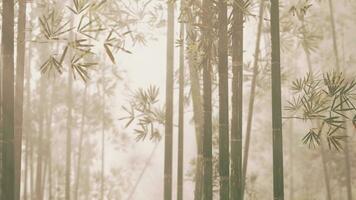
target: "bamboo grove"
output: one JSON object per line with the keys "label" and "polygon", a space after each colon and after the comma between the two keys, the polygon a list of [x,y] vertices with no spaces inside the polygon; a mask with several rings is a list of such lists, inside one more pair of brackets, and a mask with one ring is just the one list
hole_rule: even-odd
{"label": "bamboo grove", "polygon": [[353,200],[356,196],[355,184],[356,85],[355,34],[356,2],[344,0],[73,0],[65,1],[47,0],[1,0],[0,125],[0,200],[148,200],[153,199],[176,200],[254,200],[258,199],[291,200]]}

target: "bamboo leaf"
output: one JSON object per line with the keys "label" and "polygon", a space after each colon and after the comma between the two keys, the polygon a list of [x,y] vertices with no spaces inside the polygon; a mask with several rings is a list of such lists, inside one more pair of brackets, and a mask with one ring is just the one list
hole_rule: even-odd
{"label": "bamboo leaf", "polygon": [[107,45],[105,43],[104,46],[106,53],[109,57],[113,64],[115,64],[115,59],[111,51]]}

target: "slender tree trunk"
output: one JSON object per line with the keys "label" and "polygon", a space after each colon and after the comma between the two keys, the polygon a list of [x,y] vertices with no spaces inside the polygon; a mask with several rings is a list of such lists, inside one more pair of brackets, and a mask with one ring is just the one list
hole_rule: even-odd
{"label": "slender tree trunk", "polygon": [[42,192],[42,185],[43,185],[42,181],[43,169],[43,157],[44,149],[43,147],[44,143],[43,139],[44,125],[44,105],[46,101],[45,92],[46,94],[45,77],[43,76],[41,77],[40,78],[40,84],[39,88],[40,92],[40,102],[38,106],[39,106],[39,122],[38,120],[39,125],[38,138],[37,159],[36,180],[36,190],[35,194],[36,200],[41,200],[43,199]]}
{"label": "slender tree trunk", "polygon": [[[30,134],[27,131],[26,136],[29,141],[28,151],[29,151],[28,159],[29,159],[28,165],[29,169],[29,188],[30,198],[31,200],[35,200],[35,185],[34,180],[35,182],[34,173],[35,173],[34,166],[34,143],[33,145],[34,138],[34,134]],[[28,61],[29,63],[27,77],[26,76],[27,81],[28,81],[26,86],[27,96],[26,100],[27,102],[27,109],[26,113],[27,113],[26,117],[29,125],[30,127],[31,121],[31,109],[30,109],[32,105],[31,98],[31,60],[29,59]],[[30,59],[32,55],[32,51],[31,48],[30,48],[28,52],[28,59],[29,57]],[[31,43],[30,46],[31,47]]]}
{"label": "slender tree trunk", "polygon": [[47,116],[46,133],[47,131],[48,136],[47,152],[48,172],[48,200],[52,200],[53,196],[53,192],[52,194],[53,189],[53,185],[52,174],[53,170],[52,161],[52,126],[53,114],[53,110],[55,94],[55,83],[52,83],[51,95],[50,103],[48,107],[49,109]]}
{"label": "slender tree trunk", "polygon": [[336,27],[335,26],[334,11],[333,4],[332,0],[328,0],[330,13],[330,20],[332,31],[333,48],[334,52],[335,59],[335,63],[338,71],[340,70],[339,57],[337,43]]}
{"label": "slender tree trunk", "polygon": [[281,80],[280,57],[280,41],[279,18],[279,0],[271,0],[271,27],[272,61],[271,71],[272,77],[272,117],[273,139],[273,192],[275,200],[284,200],[284,188],[283,165],[283,151],[282,128],[282,123],[281,100]]}
{"label": "slender tree trunk", "polygon": [[[35,177],[35,165],[34,150],[35,152],[34,146],[35,145],[31,144],[30,157],[30,183],[31,187],[30,192],[31,200],[35,200],[36,198],[36,194]],[[33,138],[31,138],[31,142],[33,142]]]}
{"label": "slender tree trunk", "polygon": [[42,199],[46,199],[45,196],[45,189],[46,181],[46,177],[48,174],[48,159],[47,161],[48,155],[46,155],[45,160],[43,163],[43,168],[42,179],[41,184],[42,182],[41,190],[41,194],[40,194]]}
{"label": "slender tree trunk", "polygon": [[[2,92],[2,85],[3,79],[2,81],[3,74],[2,59],[0,55],[0,141],[4,140],[3,139],[2,128],[3,128],[2,109],[2,103],[3,105],[2,99],[3,101]],[[0,145],[0,171],[1,169],[0,178],[0,197],[2,197],[2,163],[3,157],[2,152],[3,147],[1,142]],[[0,48],[0,53],[2,56],[2,48]],[[3,45],[1,44],[0,44],[1,46]]]}
{"label": "slender tree trunk", "polygon": [[242,132],[242,111],[243,97],[242,99],[243,91],[243,13],[241,9],[243,4],[243,0],[238,0],[233,5],[232,38],[232,69],[233,73],[232,88],[232,104],[231,139],[231,187],[231,200],[238,200],[242,199]]}
{"label": "slender tree trunk", "polygon": [[[74,189],[74,200],[76,200],[80,199],[79,192],[81,178],[82,172],[81,174],[82,161],[83,145],[85,130],[85,124],[87,108],[87,100],[88,86],[86,83],[84,90],[82,104],[82,110],[81,117],[80,132],[79,139],[78,150],[77,165],[75,182]],[[89,19],[92,20],[92,15],[93,14],[89,13]],[[104,120],[103,122],[103,127],[104,125]],[[101,71],[104,72],[104,69]],[[91,25],[88,26],[91,27]]]}
{"label": "slender tree trunk", "polygon": [[347,194],[347,198],[348,200],[352,200],[352,185],[351,172],[350,151],[349,138],[346,139],[344,150],[345,152],[345,156],[346,174],[346,178],[347,186],[346,184]]}
{"label": "slender tree trunk", "polygon": [[29,152],[29,159],[30,177],[30,194],[31,200],[35,200],[35,172],[34,167],[34,146],[33,142],[34,140],[32,135],[30,136],[29,137],[30,141]]}
{"label": "slender tree trunk", "polygon": [[[48,200],[52,200],[53,198],[53,169],[52,154],[52,150],[51,148],[53,147],[49,147],[48,156]],[[51,146],[52,142],[50,141],[49,141]]]}
{"label": "slender tree trunk", "polygon": [[325,153],[326,155],[325,148],[323,143],[322,141],[320,147],[322,148],[320,149],[321,153],[322,165],[323,166],[324,178],[326,189],[326,198],[327,200],[331,200],[331,195],[330,180],[327,167],[326,157]]}
{"label": "slender tree trunk", "polygon": [[71,66],[69,66],[68,71],[68,81],[67,102],[67,122],[66,126],[67,130],[66,135],[66,156],[65,177],[65,200],[70,200],[71,188],[71,162],[72,142],[71,134],[72,122],[72,107],[73,103],[72,88],[73,82],[72,71]]}
{"label": "slender tree trunk", "polygon": [[219,75],[219,165],[220,187],[220,200],[229,200],[229,172],[230,168],[229,155],[229,113],[228,78],[228,50],[227,15],[227,5],[225,0],[220,0],[218,3],[219,10],[218,19],[219,23],[218,34],[218,53],[219,59],[218,63]]}
{"label": "slender tree trunk", "polygon": [[[185,85],[184,83],[185,75],[185,71],[184,67],[185,65],[184,50],[185,46],[184,37],[185,27],[183,22],[181,22],[180,25],[180,39],[182,42],[180,47],[179,48],[179,102],[179,106],[178,127],[178,160],[177,181],[177,200],[183,200],[183,177],[184,169],[183,165],[184,161],[184,154],[183,156],[184,150],[184,89]],[[185,1],[181,0],[181,10],[183,10],[185,5]]]}
{"label": "slender tree trunk", "polygon": [[[312,74],[313,74],[313,70],[310,56],[310,52],[306,45],[303,45],[304,54],[305,54],[307,62],[309,72]],[[304,19],[303,17],[302,22],[302,32],[303,40],[304,40],[303,42],[305,43],[307,39],[305,26]]]}
{"label": "slender tree trunk", "polygon": [[[347,198],[348,200],[352,200],[352,180],[351,165],[351,161],[350,152],[352,152],[351,149],[350,142],[350,138],[346,138],[344,152],[345,156],[346,180]],[[343,66],[345,66],[345,57],[344,38],[344,32],[342,29],[342,53],[343,57],[342,58]],[[349,126],[346,125],[346,129],[345,131],[346,135],[349,135]],[[343,70],[341,71],[344,71],[344,67]]]}
{"label": "slender tree trunk", "polygon": [[[30,171],[30,163],[31,165],[30,158],[30,151],[32,143],[31,140],[31,136],[27,130],[25,133],[26,146],[25,153],[25,166],[24,181],[24,185],[23,196],[24,200],[27,200],[28,192],[28,175]],[[24,120],[26,123],[27,127],[30,127],[30,117],[29,112],[30,114],[31,100],[31,67],[30,69],[31,64],[30,60],[27,61],[26,82],[26,97],[25,101],[26,105],[24,115]],[[31,44],[29,44],[28,57],[29,59],[31,56],[31,52],[32,54],[31,48]],[[31,35],[31,32],[28,34]],[[31,195],[31,191],[30,189],[30,193]]]}
{"label": "slender tree trunk", "polygon": [[203,121],[203,120],[202,97],[202,95],[201,97],[199,78],[197,70],[195,69],[195,65],[191,63],[189,64],[191,87],[192,93],[193,111],[194,115],[193,118],[195,126],[196,135],[197,151],[195,178],[195,184],[194,199],[196,200],[200,200],[202,197],[202,189],[203,183],[202,185],[203,177],[203,153],[202,142],[203,138],[202,135],[203,125],[202,127]]}
{"label": "slender tree trunk", "polygon": [[213,4],[212,0],[203,0],[202,9],[202,38],[203,46],[202,44],[204,54],[202,63],[203,71],[203,99],[204,97],[203,105],[204,115],[203,138],[203,145],[204,175],[203,200],[212,200],[213,196],[213,191],[212,180],[213,176],[212,157],[212,74],[211,56],[212,48],[212,42],[211,38],[212,34],[212,31],[210,26],[212,21],[212,12],[211,12]]}
{"label": "slender tree trunk", "polygon": [[1,182],[2,192],[2,199],[11,200],[15,200],[15,165],[14,142],[14,0],[2,0],[2,36],[1,40],[2,48],[2,64],[3,68],[2,87],[3,96],[2,105],[2,117],[3,121],[2,132],[2,169],[1,167],[2,173]]}
{"label": "slender tree trunk", "polygon": [[85,200],[90,199],[89,196],[90,198],[91,188],[91,184],[90,180],[91,170],[89,166],[85,169],[85,174],[87,175],[89,182],[87,183],[88,185],[88,190],[83,192],[86,194],[84,194],[84,198]]}
{"label": "slender tree trunk", "polygon": [[312,75],[313,73],[313,69],[311,63],[310,53],[309,50],[308,51],[305,47],[304,50],[304,52],[307,60],[308,68],[309,71]]}
{"label": "slender tree trunk", "polygon": [[172,159],[173,151],[172,147],[173,143],[173,136],[172,138],[173,130],[173,86],[174,82],[173,78],[174,74],[174,2],[169,0],[168,5],[168,17],[167,22],[168,20],[167,29],[167,56],[166,85],[166,97],[165,130],[165,134],[164,167],[164,200],[172,200]]}
{"label": "slender tree trunk", "polygon": [[85,120],[87,103],[87,86],[85,86],[84,94],[83,95],[82,106],[81,121],[80,128],[80,132],[78,148],[77,168],[76,171],[76,178],[74,190],[75,190],[75,195],[74,199],[77,200],[79,199],[79,189],[81,177],[81,171],[82,153],[82,149],[84,137]]}
{"label": "slender tree trunk", "polygon": [[102,114],[102,120],[101,118],[102,123],[101,125],[102,130],[101,147],[102,147],[101,152],[101,177],[100,196],[100,200],[104,200],[105,179],[105,139],[105,74],[104,67],[102,70]]}
{"label": "slender tree trunk", "polygon": [[[344,148],[344,154],[345,168],[346,184],[347,198],[348,200],[352,200],[352,190],[351,175],[350,164],[349,147],[349,139],[351,138],[346,138]],[[343,130],[345,135],[347,136],[348,134],[348,127],[346,123],[344,123],[345,129]],[[343,109],[343,103],[341,103],[341,109]],[[340,98],[340,102],[342,102],[342,98]],[[346,121],[346,120],[343,116],[343,120]],[[342,189],[342,186],[341,187]]]}
{"label": "slender tree trunk", "polygon": [[[350,165],[349,160],[349,149],[348,142],[349,138],[346,138],[344,148],[344,152],[345,170],[345,174],[346,182],[347,198],[348,200],[352,200],[352,196],[351,181],[350,167],[348,166]],[[344,123],[342,124],[346,127],[345,128],[343,131],[346,136],[348,135],[348,127],[346,123]],[[340,109],[343,110],[344,108],[342,101],[343,102],[342,98],[340,97],[341,106]],[[341,191],[342,190],[343,186],[338,185],[339,187],[339,191]],[[341,197],[341,192],[339,194],[339,199],[343,198]],[[346,121],[345,117],[342,117],[342,120]],[[328,171],[324,172],[327,173],[327,172]],[[328,183],[329,185],[331,184],[329,183]],[[342,71],[344,71],[343,69]]]}
{"label": "slender tree trunk", "polygon": [[20,199],[20,194],[21,176],[22,140],[23,113],[23,99],[24,77],[25,54],[26,48],[25,39],[26,31],[25,33],[26,23],[26,4],[25,0],[19,0],[18,21],[17,49],[17,57],[16,78],[16,82],[15,115],[15,146],[19,148],[14,148],[15,154],[15,199],[18,200]]}
{"label": "slender tree trunk", "polygon": [[55,190],[55,195],[54,195],[56,200],[58,200],[61,198],[59,197],[61,190],[60,191],[61,186],[61,182],[62,178],[61,169],[57,168],[56,171],[56,186],[57,190]]}
{"label": "slender tree trunk", "polygon": [[244,199],[245,187],[248,162],[249,152],[250,141],[253,118],[254,105],[256,89],[258,73],[258,62],[260,51],[260,46],[262,30],[264,10],[264,1],[266,0],[261,0],[260,2],[259,13],[259,19],[257,27],[257,34],[255,50],[254,54],[253,69],[253,76],[251,81],[251,85],[249,101],[248,113],[247,118],[246,137],[244,151],[243,161],[243,165],[242,170],[243,168],[242,185],[242,199]]}
{"label": "slender tree trunk", "polygon": [[[190,82],[191,88],[191,92],[193,108],[193,118],[195,127],[197,148],[196,168],[195,175],[195,185],[194,200],[201,200],[202,196],[202,189],[203,169],[203,165],[202,161],[203,155],[202,143],[203,115],[202,101],[201,90],[199,75],[197,68],[197,64],[196,60],[197,56],[195,51],[189,51],[188,54],[188,59]],[[196,33],[191,24],[187,24],[187,40],[188,46],[194,45],[196,41]]]}
{"label": "slender tree trunk", "polygon": [[28,160],[29,155],[28,157],[29,151],[28,149],[29,145],[29,138],[27,134],[27,132],[24,139],[25,139],[25,153],[24,166],[25,164],[24,168],[23,185],[23,199],[26,200],[27,200],[27,190],[28,174],[28,164],[29,158]]}
{"label": "slender tree trunk", "polygon": [[[3,79],[2,81],[3,74],[2,59],[0,58],[1,59],[0,62],[1,63],[0,66],[0,141],[4,140],[3,139],[3,134],[2,127],[3,129],[2,108],[2,103],[3,105],[2,98],[2,85]],[[1,169],[0,178],[1,187],[0,190],[0,197],[2,197],[2,167],[3,153],[2,149],[3,149],[2,143],[0,143],[0,152],[1,150],[0,157],[0,171]],[[2,51],[0,50],[1,55],[2,55]]]}
{"label": "slender tree trunk", "polygon": [[293,200],[294,198],[294,141],[293,135],[294,137],[294,120],[292,119],[291,118],[289,130],[290,131],[289,136],[289,150],[290,168],[289,185],[289,189],[290,191],[289,196],[289,200]]}

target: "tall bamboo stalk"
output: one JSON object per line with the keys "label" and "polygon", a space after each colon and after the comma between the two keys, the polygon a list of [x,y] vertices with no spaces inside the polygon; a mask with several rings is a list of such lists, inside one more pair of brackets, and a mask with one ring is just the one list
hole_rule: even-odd
{"label": "tall bamboo stalk", "polygon": [[[183,181],[184,165],[183,167],[184,159],[184,105],[184,86],[185,72],[184,65],[185,67],[184,51],[185,45],[184,38],[185,26],[183,22],[181,22],[180,25],[180,39],[182,43],[180,44],[179,51],[179,103],[178,130],[178,159],[177,180],[177,200],[182,200],[183,198]],[[185,1],[181,0],[181,10],[183,10],[185,5]]]}
{"label": "tall bamboo stalk", "polygon": [[232,86],[232,108],[231,131],[231,175],[230,179],[231,185],[231,200],[238,200],[242,199],[242,132],[242,111],[243,97],[242,99],[243,91],[243,20],[244,22],[242,9],[244,4],[244,0],[239,0],[233,3],[232,36],[232,71],[233,75]]}
{"label": "tall bamboo stalk", "polygon": [[[3,140],[2,128],[3,123],[2,109],[3,104],[2,99],[3,99],[2,94],[2,85],[3,79],[2,81],[3,73],[2,60],[0,56],[1,61],[0,59],[0,67],[0,132],[1,130],[0,138],[1,142]],[[2,163],[3,157],[2,150],[3,148],[2,143],[0,143],[0,152],[1,150],[0,157],[0,169],[2,173]],[[0,198],[2,195],[2,176],[0,172],[0,184],[1,182],[0,189]],[[2,56],[2,52],[0,47],[0,53]],[[1,43],[0,45],[2,46]]]}
{"label": "tall bamboo stalk", "polygon": [[173,136],[172,138],[173,130],[173,86],[174,82],[173,78],[174,74],[174,1],[167,1],[168,6],[167,13],[168,17],[167,22],[168,20],[167,29],[167,56],[166,85],[166,102],[165,125],[165,134],[164,167],[164,200],[172,200],[172,159],[173,151],[172,147],[173,143]]}
{"label": "tall bamboo stalk", "polygon": [[15,200],[15,166],[14,143],[14,0],[2,0],[2,34],[1,38],[2,52],[2,65],[3,69],[2,84],[2,117],[3,121],[2,126],[2,149],[1,186],[2,190],[1,191],[2,199],[11,200]]}
{"label": "tall bamboo stalk", "polygon": [[[191,93],[193,109],[193,117],[194,123],[197,148],[197,153],[195,175],[195,183],[194,200],[201,200],[202,196],[202,189],[203,183],[202,185],[203,173],[203,165],[202,161],[203,157],[202,138],[203,120],[203,114],[202,99],[200,81],[199,74],[197,69],[198,65],[197,60],[196,62],[197,55],[196,51],[188,51],[188,62],[190,83],[191,89]],[[192,26],[193,21],[192,23],[191,21],[187,23],[187,45],[190,46],[194,45],[196,41],[196,36],[197,34],[195,30]],[[192,21],[194,20],[193,14],[191,12],[190,16],[192,17]]]}
{"label": "tall bamboo stalk", "polygon": [[[42,199],[45,199],[45,191],[46,181],[48,173],[48,155],[43,155],[46,157],[44,157],[42,174],[41,178],[42,178],[41,184],[42,182],[41,189],[41,193],[40,195]],[[42,148],[45,149],[47,148]],[[49,152],[45,153],[46,154]]]}
{"label": "tall bamboo stalk", "polygon": [[290,189],[289,195],[289,199],[292,200],[294,199],[294,141],[293,135],[294,137],[294,120],[292,119],[291,118],[290,123],[289,132],[290,130],[289,137],[289,160],[290,158],[289,165],[290,169],[289,184],[289,191]]}
{"label": "tall bamboo stalk", "polygon": [[23,111],[23,103],[24,73],[26,45],[25,43],[26,27],[26,4],[25,0],[19,0],[18,18],[17,47],[17,58],[16,75],[15,112],[15,146],[19,148],[15,148],[15,191],[15,199],[18,200],[20,199],[21,174],[22,142]]}
{"label": "tall bamboo stalk", "polygon": [[331,200],[332,199],[331,197],[330,180],[330,179],[327,167],[326,156],[325,148],[323,143],[321,140],[320,148],[321,146],[320,152],[321,150],[321,157],[323,170],[324,174],[324,178],[326,190],[326,198],[327,200]]}
{"label": "tall bamboo stalk", "polygon": [[[3,123],[2,114],[2,108],[3,104],[2,99],[3,99],[2,94],[2,82],[3,82],[2,78],[3,74],[2,59],[0,61],[1,62],[0,67],[0,132],[1,130],[0,138],[1,142],[3,140],[2,128]],[[1,151],[0,156],[0,169],[2,173],[2,163],[3,157],[2,150],[3,148],[2,143],[0,143],[0,147]],[[2,195],[2,175],[0,172],[0,184],[1,182],[0,191],[0,198]],[[2,52],[0,47],[0,53],[2,56]]]}
{"label": "tall bamboo stalk", "polygon": [[[347,198],[348,200],[352,200],[352,184],[351,171],[350,152],[349,137],[347,140],[346,138],[344,150],[345,155],[346,175],[346,182]],[[346,129],[346,133],[347,131],[349,129]]]}
{"label": "tall bamboo stalk", "polygon": [[67,101],[67,112],[66,133],[66,155],[65,176],[65,200],[70,200],[71,192],[71,162],[72,142],[71,134],[72,124],[72,115],[73,97],[72,92],[73,82],[72,71],[71,66],[69,66],[68,71],[68,76]]}
{"label": "tall bamboo stalk", "polygon": [[330,16],[330,20],[332,32],[333,48],[335,58],[335,62],[337,70],[339,71],[340,69],[339,56],[337,44],[337,39],[335,23],[334,13],[334,9],[332,0],[328,0],[329,6]]}
{"label": "tall bamboo stalk", "polygon": [[82,104],[81,122],[80,125],[80,132],[78,148],[77,166],[76,173],[76,177],[74,189],[74,200],[78,200],[79,198],[79,189],[81,177],[82,173],[81,175],[82,154],[83,142],[84,138],[85,130],[84,132],[85,125],[87,101],[87,85],[86,85],[84,90]]}
{"label": "tall bamboo stalk", "polygon": [[[304,54],[305,54],[307,62],[307,66],[308,66],[309,73],[313,74],[313,69],[312,65],[311,60],[310,50],[305,46],[307,45],[303,45]],[[302,23],[302,32],[303,40],[304,40],[303,42],[305,43],[307,39],[305,26],[304,19],[303,17],[301,21]]]}
{"label": "tall bamboo stalk", "polygon": [[211,53],[212,49],[211,42],[212,44],[211,35],[212,35],[211,30],[212,14],[211,10],[214,3],[210,0],[203,0],[202,7],[202,30],[203,52],[204,52],[202,64],[203,70],[203,99],[204,97],[203,105],[204,115],[203,138],[203,157],[204,163],[203,168],[204,172],[203,193],[203,200],[212,200],[213,196],[213,180],[212,153],[212,74]]}
{"label": "tall bamboo stalk", "polygon": [[256,46],[255,47],[253,66],[253,74],[251,82],[251,87],[250,92],[249,103],[247,119],[246,136],[245,144],[244,148],[243,163],[242,172],[243,170],[242,179],[243,179],[242,184],[242,199],[244,198],[246,179],[247,168],[248,164],[249,150],[251,134],[254,106],[255,97],[257,81],[258,73],[258,62],[260,51],[260,46],[262,31],[263,20],[264,10],[264,1],[266,0],[261,0],[260,2],[259,13],[259,18],[257,28]]}
{"label": "tall bamboo stalk", "polygon": [[[352,180],[351,175],[352,177],[351,168],[351,156],[350,158],[351,147],[349,143],[350,142],[350,138],[347,138],[345,142],[344,153],[346,173],[345,174],[346,178],[346,182],[347,196],[348,200],[352,200]],[[345,66],[345,57],[344,38],[344,31],[342,31],[342,56],[343,54],[342,61],[342,65]],[[348,135],[350,130],[348,126],[346,125],[345,133]],[[341,71],[344,71],[344,67],[343,70]]]}
{"label": "tall bamboo stalk", "polygon": [[[30,179],[29,183],[30,185],[29,189],[31,200],[35,200],[35,177],[34,163],[35,165],[34,158],[34,154],[35,148],[33,143],[35,136],[34,138],[34,134],[28,134],[29,140],[29,171]],[[29,58],[29,69],[27,76],[28,76],[27,79],[29,81],[26,89],[28,94],[27,99],[27,105],[30,106],[32,105],[31,98],[31,76],[32,78],[31,71],[31,63]],[[29,53],[29,57],[30,59],[32,55],[32,53],[31,48],[30,48]],[[30,124],[31,117],[29,114],[28,117],[29,122]]]}
{"label": "tall bamboo stalk", "polygon": [[101,168],[100,183],[101,181],[100,188],[100,200],[104,200],[105,179],[105,70],[106,69],[102,68],[102,106],[101,127],[101,133],[102,136],[101,141]]}
{"label": "tall bamboo stalk", "polygon": [[38,120],[39,125],[38,138],[37,157],[36,178],[36,190],[35,194],[36,200],[43,200],[42,191],[43,181],[42,183],[43,177],[43,162],[44,152],[45,152],[43,147],[44,145],[44,140],[43,136],[44,132],[44,116],[46,100],[45,94],[46,92],[46,86],[45,77],[43,76],[41,77],[40,78],[40,84],[39,89],[40,95],[39,108],[39,122]]}
{"label": "tall bamboo stalk", "polygon": [[229,110],[228,73],[228,42],[227,23],[228,25],[227,16],[227,5],[225,0],[220,0],[218,3],[218,11],[219,9],[218,18],[219,23],[218,32],[218,55],[219,59],[218,63],[219,83],[219,165],[220,187],[220,200],[229,200],[229,178],[230,174],[229,172],[230,168],[229,155]]}
{"label": "tall bamboo stalk", "polygon": [[[203,115],[202,100],[202,96],[200,90],[201,87],[199,81],[199,76],[196,67],[197,66],[189,61],[189,71],[191,84],[193,111],[193,117],[195,128],[196,133],[197,153],[196,163],[195,176],[195,185],[194,198],[195,200],[199,200],[202,198],[203,176],[203,151],[202,144],[203,136],[202,138],[203,122]],[[189,55],[190,58],[193,55]]]}
{"label": "tall bamboo stalk", "polygon": [[55,83],[52,83],[51,86],[51,98],[49,102],[47,119],[46,130],[48,137],[47,149],[47,153],[48,171],[48,200],[52,200],[53,196],[52,197],[53,187],[53,183],[52,176],[53,178],[52,170],[53,172],[52,159],[52,137],[53,139],[52,132],[52,127],[53,115],[53,111],[55,95]]}
{"label": "tall bamboo stalk", "polygon": [[[350,164],[348,139],[348,137],[345,141],[344,149],[344,153],[345,169],[346,182],[347,198],[348,200],[352,200],[352,196],[351,181]],[[344,123],[345,129],[346,130],[343,130],[345,135],[348,135],[348,127],[346,123]],[[341,103],[341,110],[344,108],[343,103]],[[340,102],[343,102],[341,96],[340,98]],[[345,117],[342,119],[346,121]],[[340,191],[341,189],[343,187],[340,187]]]}
{"label": "tall bamboo stalk", "polygon": [[271,0],[271,27],[272,63],[271,69],[272,87],[272,121],[273,135],[272,133],[273,143],[273,192],[275,200],[284,200],[284,188],[283,165],[283,150],[282,127],[282,122],[281,99],[281,78],[280,55],[280,40],[279,17],[279,0]]}
{"label": "tall bamboo stalk", "polygon": [[23,185],[23,199],[26,200],[27,200],[27,193],[28,171],[28,167],[29,169],[28,164],[29,160],[28,157],[29,159],[28,153],[29,155],[29,149],[28,149],[30,141],[29,142],[29,137],[27,133],[26,134],[24,138],[25,142],[25,153],[24,164],[24,168]]}
{"label": "tall bamboo stalk", "polygon": [[34,154],[34,150],[35,152],[33,141],[34,141],[34,137],[33,136],[29,136],[30,143],[29,148],[29,173],[30,177],[29,185],[30,183],[29,188],[30,196],[31,200],[35,199],[35,169],[34,163],[35,165],[34,159],[35,161]]}
{"label": "tall bamboo stalk", "polygon": [[84,192],[84,199],[89,199],[90,193],[91,184],[90,179],[91,181],[90,177],[91,173],[91,169],[88,165],[88,167],[86,167],[84,173],[85,171],[85,174],[88,178],[89,182],[88,183],[89,189],[85,191]]}
{"label": "tall bamboo stalk", "polygon": [[[32,180],[28,177],[28,175],[30,171],[30,151],[32,145],[31,136],[28,131],[25,131],[25,143],[26,141],[25,148],[25,168],[24,173],[23,196],[24,200],[27,200],[28,196],[28,180]],[[26,104],[24,115],[24,120],[26,123],[28,128],[30,124],[30,117],[29,112],[30,114],[31,100],[31,64],[30,60],[27,61],[26,78],[26,83],[25,87],[26,91],[25,106]],[[32,54],[31,45],[29,43],[28,58],[30,58]],[[32,31],[31,32],[30,30],[29,35],[31,35]],[[31,194],[31,189],[30,192]]]}

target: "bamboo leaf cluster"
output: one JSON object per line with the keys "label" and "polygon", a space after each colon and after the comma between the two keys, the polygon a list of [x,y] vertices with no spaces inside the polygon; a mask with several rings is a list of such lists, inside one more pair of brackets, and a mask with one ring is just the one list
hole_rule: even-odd
{"label": "bamboo leaf cluster", "polygon": [[310,131],[304,136],[302,140],[304,144],[308,144],[309,147],[319,145],[320,141],[323,137],[327,140],[329,147],[338,150],[342,150],[342,143],[347,137],[344,133],[344,131],[348,125],[356,115],[356,101],[355,97],[356,93],[356,80],[345,80],[343,73],[329,72],[321,75],[317,75],[309,73],[303,78],[298,79],[292,82],[291,91],[293,91],[293,97],[286,103],[288,104],[285,109],[292,113],[292,118],[297,118],[304,121],[317,122],[322,123],[318,126],[310,129]]}

